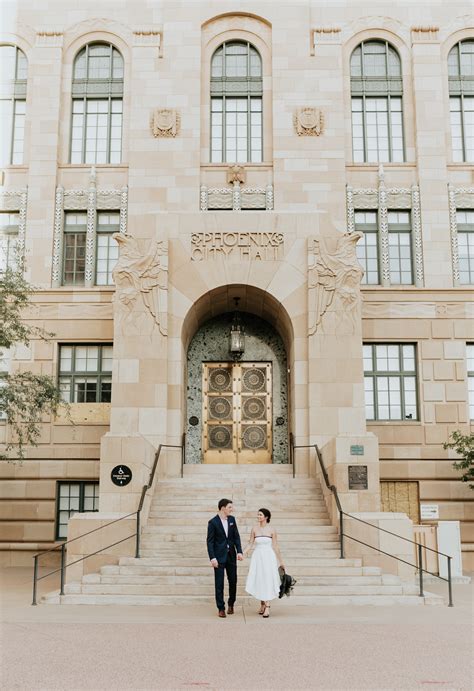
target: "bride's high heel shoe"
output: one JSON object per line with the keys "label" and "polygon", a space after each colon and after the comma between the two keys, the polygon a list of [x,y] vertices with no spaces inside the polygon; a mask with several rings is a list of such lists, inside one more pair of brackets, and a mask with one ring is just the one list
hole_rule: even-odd
{"label": "bride's high heel shoe", "polygon": [[265,611],[265,603],[263,602],[261,602],[261,604],[260,608],[258,612],[259,615],[263,615]]}
{"label": "bride's high heel shoe", "polygon": [[270,614],[270,605],[266,605],[264,610],[263,617],[264,618],[269,618]]}

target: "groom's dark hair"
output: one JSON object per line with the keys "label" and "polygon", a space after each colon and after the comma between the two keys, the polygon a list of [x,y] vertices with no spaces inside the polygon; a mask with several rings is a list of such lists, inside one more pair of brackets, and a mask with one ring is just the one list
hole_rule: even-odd
{"label": "groom's dark hair", "polygon": [[229,504],[233,503],[232,500],[231,500],[224,498],[218,502],[218,510],[220,510],[224,507],[225,507]]}

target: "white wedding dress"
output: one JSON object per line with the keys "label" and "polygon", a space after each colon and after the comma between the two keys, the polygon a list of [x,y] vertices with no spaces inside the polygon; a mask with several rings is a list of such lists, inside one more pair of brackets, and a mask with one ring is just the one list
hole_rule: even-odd
{"label": "white wedding dress", "polygon": [[255,548],[251,560],[245,588],[246,592],[261,601],[268,601],[279,597],[280,585],[280,579],[277,558],[272,546],[272,538],[269,536],[255,536]]}

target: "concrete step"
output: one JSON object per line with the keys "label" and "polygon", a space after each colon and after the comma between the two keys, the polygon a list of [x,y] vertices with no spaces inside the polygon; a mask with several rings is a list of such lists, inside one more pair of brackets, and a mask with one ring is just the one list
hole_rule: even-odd
{"label": "concrete step", "polygon": [[[169,511],[157,511],[152,514],[150,513],[147,525],[185,525],[201,523],[207,526],[207,522],[211,519],[208,512],[186,512],[184,516],[182,511],[171,512]],[[326,512],[312,512],[311,514],[287,516],[278,518],[272,514],[272,524],[279,532],[283,525],[295,526],[310,525],[330,525],[330,521]],[[255,517],[252,511],[252,516],[243,516],[239,513],[238,522],[239,530],[243,525],[250,529],[256,525]]]}
{"label": "concrete step", "polygon": [[[206,575],[167,575],[157,574],[153,575],[129,574],[106,575],[102,574],[90,574],[83,577],[82,584],[121,585],[158,585],[159,587],[172,586],[174,591],[175,586],[204,587],[213,593],[213,575],[210,570]],[[399,585],[399,583],[385,583],[382,576],[303,576],[295,571],[294,576],[297,581],[298,588],[303,588],[307,586],[351,586],[372,585],[376,586],[387,585]],[[238,581],[242,581],[242,573]]]}
{"label": "concrete step", "polygon": [[[154,583],[150,584],[144,583],[83,583],[71,583],[65,586],[65,594],[128,595],[170,595],[170,585],[165,583]],[[360,585],[356,584],[338,585],[303,585],[298,582],[293,593],[296,596],[296,587],[298,591],[297,596],[312,595],[393,595],[416,594],[416,589],[412,591],[406,591],[403,585]],[[184,583],[186,584],[172,584],[172,595],[205,595],[212,598],[214,591],[214,586],[212,582],[203,585]],[[245,592],[243,583],[237,590],[237,594],[243,596]]]}
{"label": "concrete step", "polygon": [[[394,606],[399,605],[410,606],[420,606],[425,604],[436,605],[444,604],[443,598],[426,592],[425,597],[421,598],[413,595],[348,595],[340,596],[318,595],[284,598],[273,603],[272,616],[284,615],[285,606],[309,606],[313,605],[322,606]],[[202,596],[156,595],[118,595],[120,596],[81,594],[60,596],[58,591],[42,598],[43,604],[105,605],[130,605],[143,606],[166,605],[204,605],[210,608],[215,608],[213,597]],[[238,607],[243,606],[255,609],[256,603],[254,598],[248,596],[238,599]]]}
{"label": "concrete step", "polygon": [[[285,550],[284,555],[287,564],[289,563],[294,564],[296,558],[302,557],[306,554],[309,556],[316,556],[321,558],[325,557],[335,559],[339,556],[339,549],[331,549],[327,547],[318,547],[318,549],[310,550],[303,554],[297,550],[291,553]],[[201,563],[206,560],[204,556],[205,550],[184,551],[181,555],[177,550],[169,549],[167,550],[161,550],[160,554],[163,558],[167,558],[175,562],[182,557],[201,557]],[[155,549],[144,548],[140,550],[141,557],[157,557],[157,550]]]}
{"label": "concrete step", "polygon": [[[209,568],[209,561],[206,554],[202,554],[197,557],[186,555],[178,560],[175,556],[168,557],[164,555],[156,556],[149,556],[143,555],[138,559],[131,557],[121,557],[119,561],[119,566],[129,566],[133,565],[146,566],[168,566],[191,567],[200,566]],[[362,563],[361,559],[339,559],[338,554],[334,556],[332,553],[328,556],[313,553],[308,555],[302,555],[301,553],[292,558],[291,563],[292,566],[305,566],[309,567],[313,566],[328,567],[351,567],[356,568],[361,567]],[[239,568],[242,563],[246,562],[239,562]],[[375,567],[364,567],[367,568],[377,568]]]}
{"label": "concrete step", "polygon": [[[331,534],[337,534],[337,529],[333,526],[308,524],[296,525],[291,525],[283,524],[278,526],[278,536],[289,536],[305,534],[309,536],[322,534],[326,535]],[[187,535],[202,534],[203,530],[207,531],[207,525],[197,524],[192,522],[187,524],[180,526],[178,531],[170,531],[169,526],[151,525],[147,524],[143,534],[150,532],[154,534],[172,534]],[[239,531],[242,524],[247,528],[251,529],[255,526],[255,522],[239,522]]]}
{"label": "concrete step", "polygon": [[[113,575],[121,575],[154,576],[158,577],[165,576],[202,576],[209,577],[210,571],[210,566],[179,566],[175,565],[161,566],[154,566],[150,565],[144,566],[133,564],[135,565],[106,565],[101,568],[100,575],[110,576]],[[307,576],[337,577],[342,576],[381,576],[381,570],[377,567],[356,567],[344,566],[332,567],[308,566],[298,565],[295,571],[299,578]],[[239,564],[239,577],[242,572],[241,566]],[[89,574],[89,576],[98,576],[99,574]]]}

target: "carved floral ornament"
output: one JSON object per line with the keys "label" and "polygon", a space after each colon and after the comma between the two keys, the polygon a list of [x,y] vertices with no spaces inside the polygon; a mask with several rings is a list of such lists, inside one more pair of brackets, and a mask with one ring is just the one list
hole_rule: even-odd
{"label": "carved floral ornament", "polygon": [[295,131],[298,136],[319,136],[323,133],[324,123],[324,117],[323,113],[320,109],[313,107],[304,107],[296,109],[294,116],[294,123]]}
{"label": "carved floral ornament", "polygon": [[139,333],[144,333],[144,328],[143,318],[147,322],[152,323],[152,329],[157,327],[162,335],[167,336],[167,318],[168,308],[167,304],[168,284],[168,256],[167,243],[163,241],[152,241],[147,253],[141,250],[136,239],[132,237],[118,233],[113,236],[120,248],[120,255],[113,271],[113,278],[116,288],[114,299],[120,325],[123,333],[129,333],[134,330]]}
{"label": "carved floral ornament", "polygon": [[153,111],[151,126],[153,136],[157,138],[160,137],[175,137],[179,134],[180,128],[180,115],[176,109],[160,108]]}
{"label": "carved floral ornament", "polygon": [[346,233],[335,241],[331,239],[313,239],[310,243],[308,257],[308,284],[309,298],[308,335],[314,335],[317,331],[325,333],[325,317],[328,312],[335,312],[335,321],[332,326],[336,333],[347,334],[354,334],[357,330],[357,321],[361,303],[360,282],[363,275],[363,271],[357,259],[355,245],[362,236],[362,233]]}

